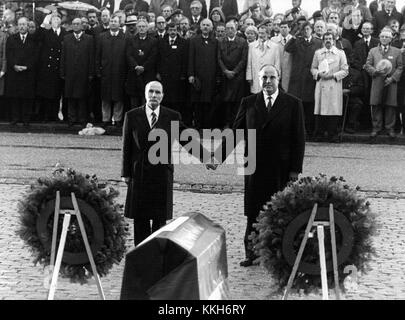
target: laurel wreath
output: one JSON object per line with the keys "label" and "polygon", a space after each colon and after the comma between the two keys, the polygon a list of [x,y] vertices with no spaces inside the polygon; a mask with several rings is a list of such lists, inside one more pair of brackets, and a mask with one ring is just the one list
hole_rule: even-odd
{"label": "laurel wreath", "polygon": [[[314,177],[304,177],[295,182],[290,184],[283,190],[273,195],[271,199],[264,207],[264,211],[261,211],[254,226],[258,233],[252,233],[251,237],[255,252],[261,265],[265,267],[276,281],[276,291],[281,292],[284,288],[292,271],[292,266],[288,264],[282,252],[282,243],[285,230],[291,221],[303,212],[312,209],[316,202],[319,207],[328,206],[331,202],[334,208],[342,213],[349,221],[353,227],[354,235],[353,247],[350,255],[346,262],[338,268],[340,286],[344,290],[343,282],[345,277],[344,270],[345,265],[354,265],[360,273],[366,273],[369,269],[369,263],[375,254],[375,249],[372,242],[372,237],[377,229],[376,215],[370,211],[370,203],[358,194],[360,187],[351,188],[342,177],[333,177],[329,178],[324,174]],[[293,284],[293,288],[309,293],[318,290],[321,286],[321,279],[319,275],[311,275],[298,272]],[[303,261],[319,261],[319,254],[317,240],[308,240],[308,245],[304,252]],[[294,250],[298,251],[304,231],[294,243]],[[328,272],[328,285],[333,285],[333,272]],[[326,257],[332,256],[330,247],[326,246]],[[337,242],[339,245],[339,235],[337,235]]]}
{"label": "laurel wreath", "polygon": [[[122,205],[116,204],[115,199],[120,193],[107,183],[100,184],[96,176],[85,175],[69,168],[57,167],[51,176],[38,178],[18,203],[18,209],[20,216],[20,224],[17,233],[29,247],[35,264],[40,264],[46,267],[50,265],[50,249],[45,247],[37,230],[37,221],[47,203],[55,198],[56,191],[60,192],[60,197],[69,196],[74,192],[78,202],[80,198],[94,209],[102,223],[104,232],[104,242],[94,256],[97,272],[101,277],[106,276],[114,264],[119,264],[124,256],[126,249],[126,238],[129,234],[128,224],[124,220]],[[90,262],[74,265],[62,262],[60,273],[62,277],[69,278],[71,282],[85,283],[93,276]],[[66,242],[65,251],[76,253],[86,252],[77,221],[72,219]],[[91,243],[94,231],[86,217],[82,215],[89,242]],[[47,222],[48,237],[52,237],[53,223],[53,214]],[[58,223],[58,240],[60,237],[63,219],[60,215]]]}

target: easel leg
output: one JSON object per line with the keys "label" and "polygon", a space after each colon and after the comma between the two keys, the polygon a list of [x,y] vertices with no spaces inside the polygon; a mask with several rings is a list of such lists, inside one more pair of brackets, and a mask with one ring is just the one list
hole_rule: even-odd
{"label": "easel leg", "polygon": [[331,235],[332,257],[335,287],[335,292],[337,300],[340,300],[340,293],[339,284],[338,271],[337,258],[336,237],[335,231],[334,214],[333,204],[330,204],[329,211],[330,230],[331,234]]}
{"label": "easel leg", "polygon": [[292,272],[289,278],[285,292],[282,298],[282,300],[286,300],[291,289],[293,282],[294,279],[297,272],[298,268],[300,262],[308,239],[309,233],[312,227],[317,211],[318,206],[316,202],[313,208],[312,212],[305,231],[304,237],[301,243],[296,260],[295,261]]}
{"label": "easel leg", "polygon": [[99,294],[102,300],[105,300],[105,298],[101,283],[96,267],[93,256],[88,240],[84,225],[79,208],[77,203],[76,198],[74,193],[71,193],[72,201],[76,216],[78,221],[82,236],[89,259],[94,277],[96,282]]}
{"label": "easel leg", "polygon": [[328,287],[327,280],[326,259],[325,255],[324,236],[324,226],[320,225],[318,226],[317,227],[317,234],[319,249],[320,264],[321,270],[321,274],[322,292],[323,300],[328,300]]}
{"label": "easel leg", "polygon": [[54,216],[53,231],[52,238],[51,253],[50,264],[51,268],[53,268],[55,261],[56,246],[57,232],[58,221],[59,217],[60,209],[60,193],[58,190],[56,193],[55,207]]}
{"label": "easel leg", "polygon": [[67,234],[68,228],[70,223],[71,215],[69,214],[65,214],[63,222],[62,232],[55,264],[55,266],[53,270],[52,279],[48,296],[48,300],[53,300],[56,289],[58,274],[59,276],[59,271],[61,264],[65,245]]}

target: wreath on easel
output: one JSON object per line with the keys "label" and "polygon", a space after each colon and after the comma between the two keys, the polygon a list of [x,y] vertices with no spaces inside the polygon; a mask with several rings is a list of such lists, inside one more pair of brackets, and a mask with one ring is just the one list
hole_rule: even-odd
{"label": "wreath on easel", "polygon": [[[107,184],[100,184],[96,176],[85,175],[70,168],[66,169],[59,167],[48,177],[41,177],[32,185],[18,205],[18,210],[20,214],[20,226],[17,233],[31,249],[35,264],[39,263],[45,267],[50,264],[52,235],[56,192],[60,191],[60,208],[65,209],[73,209],[70,194],[75,193],[95,262],[97,271],[100,277],[107,275],[114,264],[119,264],[125,254],[126,248],[126,238],[129,234],[128,225],[125,221],[122,211],[122,205],[116,204],[115,199],[120,192]],[[64,277],[69,278],[71,282],[85,283],[93,276],[92,271],[80,230],[76,217],[72,217],[66,240],[65,249],[60,270],[60,274]],[[58,224],[58,240],[61,233],[63,217],[60,214]]]}
{"label": "wreath on easel", "polygon": [[[255,226],[257,234],[252,233],[252,239],[255,253],[259,258],[260,264],[265,267],[277,282],[276,291],[281,292],[286,285],[293,268],[294,261],[303,238],[308,220],[315,203],[320,207],[320,215],[326,218],[327,208],[331,203],[335,211],[336,233],[336,239],[338,250],[338,270],[340,287],[344,290],[343,283],[345,277],[344,270],[345,266],[352,265],[359,271],[364,273],[368,271],[370,261],[375,253],[371,239],[376,229],[376,216],[369,210],[370,203],[358,194],[359,187],[353,188],[348,185],[343,178],[331,177],[321,174],[315,177],[305,177],[289,185],[282,191],[275,194],[260,213]],[[321,286],[321,279],[319,269],[319,247],[316,237],[308,240],[303,254],[300,266],[292,287],[307,293],[318,290]],[[330,246],[326,246],[325,250],[328,263],[328,286],[333,284],[333,272],[331,272],[331,261],[332,251]],[[325,243],[330,243],[330,239],[325,239]]]}

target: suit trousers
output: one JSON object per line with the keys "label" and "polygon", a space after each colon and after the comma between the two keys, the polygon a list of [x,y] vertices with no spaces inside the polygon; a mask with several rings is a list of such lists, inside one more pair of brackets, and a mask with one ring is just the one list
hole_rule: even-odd
{"label": "suit trousers", "polygon": [[136,218],[138,219],[134,219],[134,240],[135,246],[136,246],[153,233],[158,230],[166,224],[166,219],[151,219],[153,220],[148,219]]}
{"label": "suit trousers", "polygon": [[[385,118],[385,129],[389,132],[394,132],[395,123],[396,119],[396,107],[384,105],[378,105],[376,106],[371,106],[371,113],[373,129],[372,130],[377,133],[381,131],[383,128],[383,115]],[[384,116],[383,114],[384,111]]]}
{"label": "suit trousers", "polygon": [[58,115],[60,103],[60,99],[54,99],[40,98],[38,115],[40,120],[49,121],[54,121],[58,120]]}
{"label": "suit trousers", "polygon": [[68,121],[72,123],[75,122],[86,122],[87,120],[87,107],[86,98],[81,99],[69,98],[68,99]]}
{"label": "suit trousers", "polygon": [[32,111],[33,101],[33,99],[18,98],[14,98],[12,104],[12,120],[15,121],[21,121],[25,123],[29,123]]}
{"label": "suit trousers", "polygon": [[314,106],[314,102],[303,102],[304,115],[305,123],[305,128],[307,136],[311,136],[313,135],[315,130],[316,130],[315,125]]}
{"label": "suit trousers", "polygon": [[103,122],[107,122],[111,121],[111,110],[113,106],[113,118],[115,122],[121,122],[123,117],[123,111],[124,105],[122,101],[109,101],[103,100],[102,103],[102,120]]}
{"label": "suit trousers", "polygon": [[330,138],[337,136],[338,132],[338,127],[341,116],[335,116],[317,115],[316,118],[316,123],[317,130],[316,130],[314,135],[323,137],[325,133],[326,131],[328,136]]}
{"label": "suit trousers", "polygon": [[212,107],[211,103],[199,102],[195,103],[194,102],[194,106],[195,118],[194,116],[195,124],[196,128],[201,129],[209,129],[213,127],[212,124]]}
{"label": "suit trousers", "polygon": [[245,255],[246,259],[250,259],[252,260],[256,259],[256,255],[254,253],[252,242],[249,238],[252,232],[256,232],[256,230],[253,226],[254,223],[257,223],[256,218],[248,217],[247,218],[247,224],[244,239]]}

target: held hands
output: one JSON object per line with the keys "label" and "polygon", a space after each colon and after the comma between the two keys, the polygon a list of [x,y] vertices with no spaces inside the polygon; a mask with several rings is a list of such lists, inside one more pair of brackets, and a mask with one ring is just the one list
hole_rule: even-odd
{"label": "held hands", "polygon": [[27,70],[27,67],[25,66],[14,65],[14,70],[17,72],[19,72]]}
{"label": "held hands", "polygon": [[225,76],[229,79],[233,79],[235,75],[235,72],[233,71],[225,70],[224,72]]}
{"label": "held hands", "polygon": [[188,79],[189,83],[192,84],[196,81],[195,80],[194,76],[190,76]]}
{"label": "held hands", "polygon": [[387,77],[389,78],[386,78],[384,82],[384,86],[388,86],[394,82],[394,81],[391,77]]}
{"label": "held hands", "polygon": [[290,172],[289,175],[290,180],[293,181],[297,181],[298,179],[298,173],[294,172]]}
{"label": "held hands", "polygon": [[137,74],[138,75],[142,74],[144,71],[144,67],[142,66],[137,66],[136,65],[135,70]]}
{"label": "held hands", "polygon": [[5,74],[5,72],[4,71],[0,71],[0,78],[2,78]]}
{"label": "held hands", "polygon": [[123,177],[120,179],[128,185],[130,181],[130,177]]}

